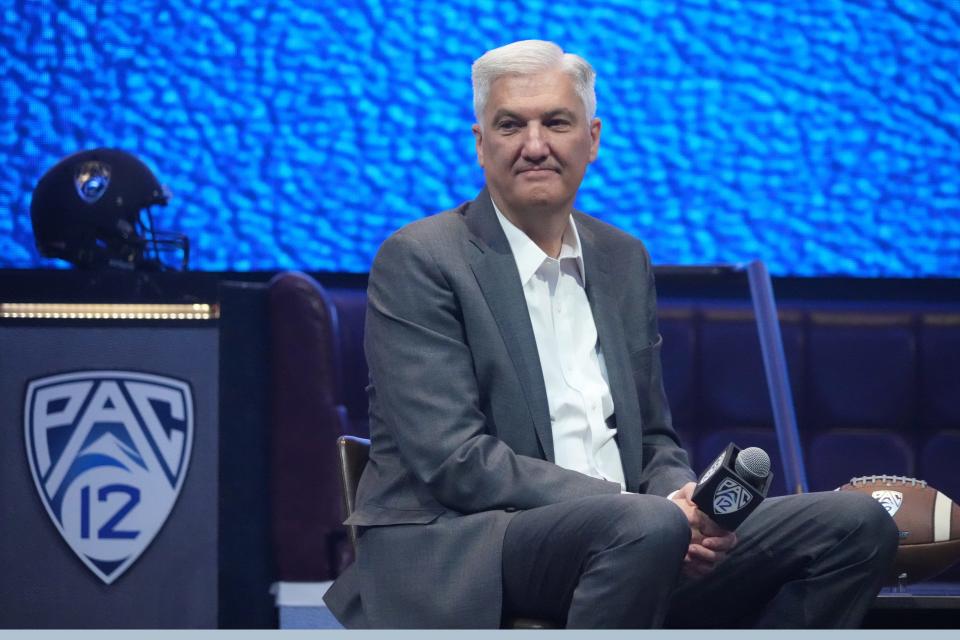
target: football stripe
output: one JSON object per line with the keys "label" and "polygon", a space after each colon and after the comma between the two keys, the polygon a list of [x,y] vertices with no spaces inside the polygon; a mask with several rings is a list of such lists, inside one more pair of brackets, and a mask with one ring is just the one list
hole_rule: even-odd
{"label": "football stripe", "polygon": [[934,527],[933,538],[934,542],[942,542],[950,540],[950,521],[952,501],[944,494],[938,491],[936,496],[934,508]]}

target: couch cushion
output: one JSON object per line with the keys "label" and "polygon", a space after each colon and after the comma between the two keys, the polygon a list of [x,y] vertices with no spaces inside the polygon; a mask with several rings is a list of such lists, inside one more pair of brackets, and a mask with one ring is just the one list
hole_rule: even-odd
{"label": "couch cushion", "polygon": [[[773,427],[774,419],[755,317],[751,309],[729,309],[704,310],[700,334],[700,347],[702,386],[702,413],[705,425],[714,426]],[[781,334],[794,399],[801,397],[803,336],[800,312],[781,311],[779,315]]]}
{"label": "couch cushion", "polygon": [[926,314],[921,317],[920,338],[920,423],[925,430],[960,429],[960,312],[952,314]]}
{"label": "couch cushion", "polygon": [[804,425],[805,432],[817,432],[828,429],[852,427],[856,428],[906,430],[915,424],[917,412],[917,375],[916,340],[910,314],[825,312],[811,313],[807,342],[805,390],[809,413]]}
{"label": "couch cushion", "polygon": [[664,385],[669,401],[674,426],[679,430],[688,434],[692,432],[698,423],[696,390],[696,331],[694,314],[691,308],[664,306],[659,311],[659,330],[663,340],[661,355]]}
{"label": "couch cushion", "polygon": [[893,475],[914,476],[916,467],[914,453],[904,436],[891,430],[865,429],[839,429],[817,435],[808,449],[805,458],[810,489],[814,491],[834,490],[854,477],[868,475]]}

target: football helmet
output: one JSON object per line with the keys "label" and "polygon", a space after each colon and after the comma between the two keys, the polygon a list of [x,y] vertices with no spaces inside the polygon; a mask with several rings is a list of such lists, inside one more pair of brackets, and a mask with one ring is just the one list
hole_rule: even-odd
{"label": "football helmet", "polygon": [[[189,258],[189,242],[186,236],[171,232],[159,232],[154,229],[151,207],[167,204],[171,196],[146,165],[133,155],[118,149],[100,148],[78,152],[62,159],[42,176],[32,194],[31,215],[36,244],[41,255],[63,259],[81,268],[113,267],[144,270],[186,270]],[[168,265],[161,257],[172,253],[181,253],[178,266]]]}

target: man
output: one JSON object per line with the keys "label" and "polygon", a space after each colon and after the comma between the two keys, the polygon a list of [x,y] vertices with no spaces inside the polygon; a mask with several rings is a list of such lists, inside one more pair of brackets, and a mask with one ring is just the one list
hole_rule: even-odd
{"label": "man", "polygon": [[855,492],[768,498],[735,534],[721,530],[690,502],[695,477],[673,430],[662,385],[653,278],[648,255],[640,241],[572,208],[587,165],[597,158],[602,123],[595,116],[594,72],[587,62],[548,42],[524,41],[490,51],[473,64],[476,150],[488,184],[474,201],[403,228],[384,243],[370,273],[365,349],[370,371],[371,456],[359,486],[356,511],[347,522],[364,527],[357,559],[326,595],[331,609],[347,627],[496,627],[509,616],[541,617],[569,627],[733,626],[856,626],[875,595],[897,547],[896,527],[878,503]]}

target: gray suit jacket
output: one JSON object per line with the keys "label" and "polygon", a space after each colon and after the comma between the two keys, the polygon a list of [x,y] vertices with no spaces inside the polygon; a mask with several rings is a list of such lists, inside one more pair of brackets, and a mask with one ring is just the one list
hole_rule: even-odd
{"label": "gray suit jacket", "polygon": [[[619,485],[555,466],[547,398],[535,340],[514,258],[486,189],[473,201],[404,227],[385,241],[374,261],[369,280],[365,346],[369,369],[371,456],[359,486],[356,510],[347,523],[364,526],[357,561],[338,579],[325,598],[331,609],[347,627],[497,627],[500,621],[502,540],[513,512],[585,496],[619,492]],[[695,477],[673,431],[662,385],[653,278],[648,254],[640,241],[591,217],[575,212],[586,274],[586,285],[614,400],[620,452],[628,491],[665,495]]]}

